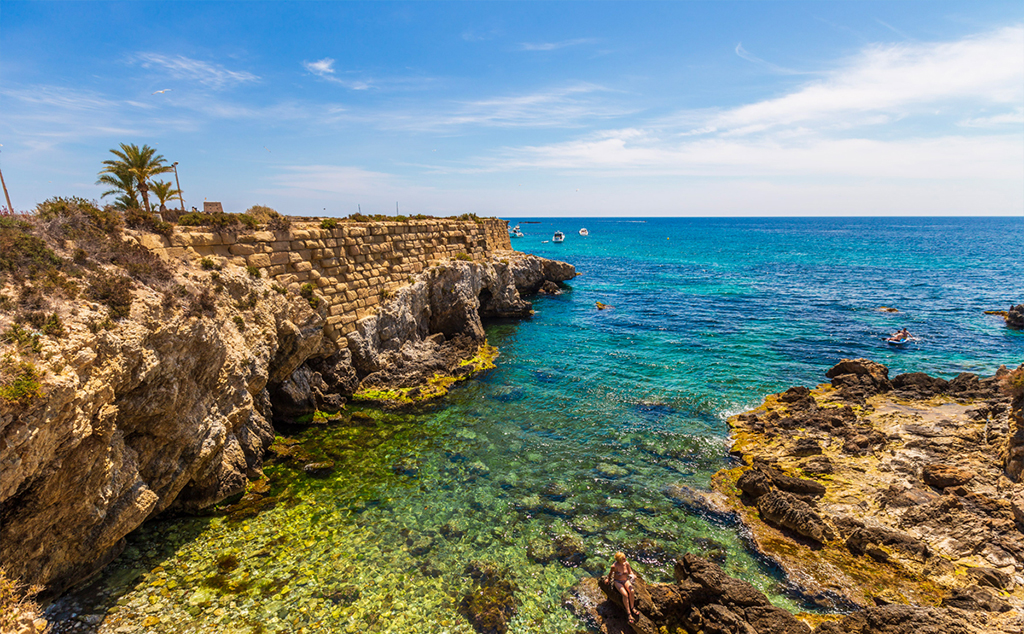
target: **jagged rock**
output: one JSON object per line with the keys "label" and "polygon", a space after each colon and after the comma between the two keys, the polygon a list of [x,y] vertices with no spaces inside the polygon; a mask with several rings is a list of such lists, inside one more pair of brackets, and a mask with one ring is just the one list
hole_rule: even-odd
{"label": "jagged rock", "polygon": [[942,600],[942,607],[953,607],[969,611],[1005,612],[1012,609],[1010,605],[1000,599],[991,591],[976,585],[956,589],[947,597]]}
{"label": "jagged rock", "polygon": [[992,628],[990,619],[972,612],[964,612],[956,609],[913,606],[894,604],[865,609],[847,616],[838,621],[823,624],[814,630],[814,634],[976,634],[989,633],[1003,630]]}
{"label": "jagged rock", "polygon": [[832,379],[832,386],[836,388],[845,399],[861,403],[865,398],[874,394],[888,392],[893,388],[888,378],[888,368],[881,364],[865,359],[843,359],[826,373],[826,377]]}
{"label": "jagged rock", "polygon": [[940,394],[946,391],[949,385],[948,381],[919,372],[896,375],[892,380],[892,384],[893,388],[901,392],[905,392],[916,398],[926,398]]}
{"label": "jagged rock", "polygon": [[545,281],[537,292],[541,294],[554,295],[561,295],[562,291],[558,284],[549,280],[545,280]]}
{"label": "jagged rock", "polygon": [[1016,329],[1024,329],[1024,304],[1020,304],[1015,306],[1011,306],[1006,315],[1005,319],[1007,326]]}
{"label": "jagged rock", "polygon": [[820,543],[824,543],[833,537],[831,531],[821,518],[809,505],[792,494],[782,491],[774,490],[758,498],[757,507],[762,517],[768,522],[791,530],[798,534]]}
{"label": "jagged rock", "polygon": [[975,473],[946,464],[934,463],[933,464],[925,465],[922,470],[922,478],[926,484],[941,489],[965,484],[975,477]]}
{"label": "jagged rock", "polygon": [[[308,308],[273,293],[242,313],[249,328],[243,336],[231,321],[166,311],[157,295],[138,291],[130,315],[113,330],[90,331],[85,324],[89,312],[64,322],[69,334],[47,352],[54,368],[45,381],[46,398],[26,410],[0,405],[0,517],[0,562],[25,582],[47,584],[54,593],[92,573],[120,552],[123,537],[147,519],[173,505],[184,510],[196,510],[244,490],[248,478],[260,475],[263,455],[273,438],[266,388],[268,377],[281,369],[274,362],[293,362],[296,353],[281,354],[279,333],[313,328],[322,328],[322,317]],[[264,282],[251,279],[244,271],[221,271],[223,283],[261,294]],[[239,311],[225,293],[218,311]]]}
{"label": "jagged rock", "polygon": [[999,589],[1003,589],[1012,590],[1015,584],[1012,576],[1005,572],[994,568],[984,567],[969,569],[968,572],[977,581],[978,585],[987,586]]}
{"label": "jagged rock", "polygon": [[586,623],[589,628],[608,633],[630,632],[648,634],[670,631],[734,633],[810,634],[811,629],[788,612],[772,605],[764,595],[750,584],[729,577],[715,564],[692,554],[686,554],[675,566],[675,583],[647,585],[641,577],[633,581],[638,616],[635,623],[628,625],[620,593],[605,579],[584,578],[565,597],[563,604]]}

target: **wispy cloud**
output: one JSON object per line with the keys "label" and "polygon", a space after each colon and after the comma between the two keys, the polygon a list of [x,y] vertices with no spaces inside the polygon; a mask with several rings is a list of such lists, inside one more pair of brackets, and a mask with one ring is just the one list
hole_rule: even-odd
{"label": "wispy cloud", "polygon": [[221,90],[241,84],[258,82],[260,78],[256,75],[245,71],[230,70],[219,64],[190,58],[180,55],[165,55],[157,53],[139,53],[134,56],[133,60],[144,68],[162,71],[172,78],[184,81],[194,82],[215,90]]}
{"label": "wispy cloud", "polygon": [[796,70],[784,67],[762,59],[751,54],[743,48],[742,43],[738,43],[735,49],[736,54],[743,59],[759,65],[773,72],[780,74],[791,75],[810,74],[809,72]]}
{"label": "wispy cloud", "polygon": [[[888,46],[873,45],[816,79],[782,96],[727,109],[681,111],[670,117],[627,128],[592,132],[579,139],[550,144],[510,147],[466,163],[466,173],[529,170],[554,173],[641,177],[817,178],[850,184],[852,179],[921,180],[945,178],[1021,184],[1023,142],[1018,129],[1004,134],[996,128],[1024,120],[1024,28],[1013,27],[953,42]],[[982,134],[963,127],[994,128]]]}
{"label": "wispy cloud", "polygon": [[324,58],[320,60],[312,62],[303,61],[303,67],[310,73],[323,77],[334,76],[335,72],[333,67],[335,60],[331,58]]}
{"label": "wispy cloud", "polygon": [[565,40],[557,42],[538,42],[530,43],[526,42],[519,45],[520,50],[527,51],[549,51],[586,44],[596,43],[598,40],[594,38],[577,38],[575,39]]}

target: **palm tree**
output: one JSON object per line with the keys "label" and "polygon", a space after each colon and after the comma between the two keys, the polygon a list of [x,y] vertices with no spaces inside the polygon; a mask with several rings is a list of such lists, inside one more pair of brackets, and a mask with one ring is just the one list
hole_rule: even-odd
{"label": "palm tree", "polygon": [[171,182],[155,181],[151,188],[153,193],[156,197],[161,207],[165,206],[167,201],[177,196],[181,193],[178,189],[173,189]]}
{"label": "palm tree", "polygon": [[120,172],[127,173],[133,177],[146,209],[147,213],[152,213],[148,193],[150,186],[148,182],[151,177],[172,171],[173,167],[165,164],[166,159],[161,155],[155,155],[155,149],[145,145],[140,148],[133,144],[126,144],[122,143],[119,150],[115,149],[109,150],[120,160],[109,160],[102,162],[106,166],[100,174],[108,173],[116,175]]}
{"label": "palm tree", "polygon": [[115,200],[115,206],[121,209],[139,208],[138,194],[135,179],[131,174],[124,170],[105,173],[101,172],[96,183],[109,186],[112,188],[102,193],[101,197],[105,197],[109,195],[120,194]]}

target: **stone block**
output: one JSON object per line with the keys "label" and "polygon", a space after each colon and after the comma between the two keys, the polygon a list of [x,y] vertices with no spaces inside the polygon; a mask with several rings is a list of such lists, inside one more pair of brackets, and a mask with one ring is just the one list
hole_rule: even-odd
{"label": "stone block", "polygon": [[141,246],[150,250],[163,249],[171,245],[171,241],[161,235],[146,233],[139,233],[138,239]]}
{"label": "stone block", "polygon": [[253,254],[247,257],[247,261],[250,266],[261,268],[268,268],[271,266],[269,255],[260,253],[262,254]]}
{"label": "stone block", "polygon": [[234,255],[247,256],[256,253],[256,247],[251,244],[234,244],[229,247],[230,253]]}
{"label": "stone block", "polygon": [[221,244],[226,245],[231,245],[236,243],[237,239],[236,235],[232,233],[226,232],[222,232],[218,234]]}
{"label": "stone block", "polygon": [[286,252],[274,252],[270,254],[270,259],[271,263],[275,265],[286,264],[290,262],[290,254]]}
{"label": "stone block", "polygon": [[[307,272],[312,270],[312,264],[307,261],[301,261],[292,264],[293,271],[302,272]],[[268,266],[269,264],[269,258],[268,260]]]}

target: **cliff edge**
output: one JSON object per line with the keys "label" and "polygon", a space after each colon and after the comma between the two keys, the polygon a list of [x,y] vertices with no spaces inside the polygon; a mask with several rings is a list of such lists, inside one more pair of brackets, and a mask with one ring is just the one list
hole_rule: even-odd
{"label": "cliff edge", "polygon": [[378,306],[363,311],[346,337],[330,336],[331,305],[319,286],[287,288],[254,267],[196,257],[157,258],[141,234],[124,233],[114,213],[75,203],[31,219],[5,220],[0,226],[4,255],[0,260],[0,326],[3,358],[0,376],[0,563],[13,578],[58,592],[98,571],[122,550],[124,536],[146,520],[168,509],[193,511],[243,491],[248,480],[260,476],[263,456],[274,437],[274,419],[294,422],[321,409],[336,409],[365,386],[414,388],[439,373],[449,372],[486,344],[480,316],[525,316],[531,305],[521,297],[545,282],[574,278],[574,267],[508,251],[476,252],[473,258],[436,260],[379,295]]}

